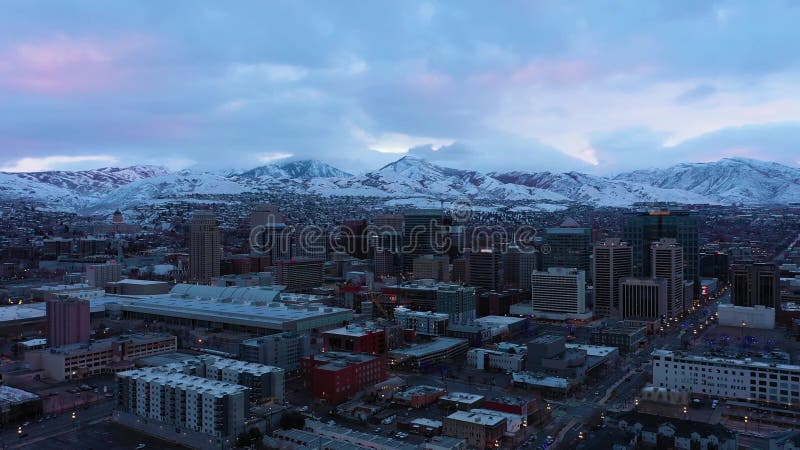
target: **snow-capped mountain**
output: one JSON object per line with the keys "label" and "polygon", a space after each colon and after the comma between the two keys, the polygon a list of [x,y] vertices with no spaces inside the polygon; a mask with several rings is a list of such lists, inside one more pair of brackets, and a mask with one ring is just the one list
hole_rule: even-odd
{"label": "snow-capped mountain", "polygon": [[780,164],[744,158],[726,158],[712,163],[694,163],[680,164],[664,169],[639,170],[618,175],[614,179],[646,184],[662,188],[678,189],[704,196],[725,203],[745,203],[749,204],[768,203],[786,203],[800,200],[800,169],[785,166]]}
{"label": "snow-capped mountain", "polygon": [[348,178],[336,178],[322,181],[313,179],[309,186],[309,191],[324,195],[365,195],[391,197],[400,196],[425,196],[437,198],[475,198],[495,200],[537,200],[569,201],[566,197],[556,193],[522,185],[507,184],[479,172],[448,168],[435,165],[423,159],[410,156],[406,156],[375,171]]}
{"label": "snow-capped mountain", "polygon": [[698,194],[681,190],[662,187],[655,187],[647,184],[590,175],[577,172],[558,173],[544,172],[533,173],[519,172],[507,172],[505,173],[490,173],[492,177],[505,183],[522,185],[558,193],[576,202],[601,206],[627,206],[637,202],[667,201],[683,203],[709,203],[708,198]]}
{"label": "snow-capped mountain", "polygon": [[231,178],[248,179],[262,179],[267,177],[277,179],[282,179],[305,180],[316,178],[346,178],[352,175],[332,166],[317,160],[299,160],[272,164],[255,168],[236,174],[231,174]]}
{"label": "snow-capped mountain", "polygon": [[162,167],[145,165],[122,168],[109,167],[82,171],[57,171],[35,172],[5,173],[8,175],[30,181],[46,184],[85,195],[95,196],[99,193],[103,193],[138,180],[168,174],[168,170]]}
{"label": "snow-capped mountain", "polygon": [[577,173],[528,172],[483,173],[437,166],[423,159],[406,156],[377,170],[360,175],[352,175],[321,162],[310,160],[272,164],[241,172],[210,173],[187,170],[168,174],[163,168],[145,166],[120,169],[111,168],[77,172],[0,173],[0,200],[31,199],[55,209],[96,212],[155,202],[188,199],[195,195],[238,194],[251,191],[278,191],[326,196],[369,196],[386,198],[388,202],[415,202],[475,199],[490,203],[531,202],[527,207],[546,208],[571,203],[580,203],[601,206],[625,206],[644,201],[669,201],[683,203],[756,204],[785,203],[800,200],[800,169],[777,164],[741,158],[727,159],[709,163],[680,164],[666,169],[639,170],[608,177]]}
{"label": "snow-capped mountain", "polygon": [[240,194],[250,189],[230,179],[212,173],[183,170],[178,172],[138,180],[113,190],[91,205],[87,205],[90,209],[103,210],[117,208],[124,209],[131,206],[156,201],[183,199],[196,195]]}

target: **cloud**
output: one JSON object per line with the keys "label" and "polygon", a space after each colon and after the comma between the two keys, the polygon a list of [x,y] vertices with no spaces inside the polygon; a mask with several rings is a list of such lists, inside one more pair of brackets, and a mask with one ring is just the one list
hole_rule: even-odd
{"label": "cloud", "polygon": [[681,94],[676,98],[677,102],[684,104],[704,100],[717,92],[717,89],[712,85],[703,83],[689,89]]}
{"label": "cloud", "polygon": [[[237,2],[233,4],[178,3],[167,9],[151,4],[95,4],[69,0],[57,3],[21,2],[0,16],[0,163],[13,167],[21,157],[43,159],[54,156],[108,155],[126,164],[164,159],[179,167],[196,162],[198,168],[261,164],[253,155],[271,152],[324,160],[354,173],[368,171],[410,151],[456,167],[486,169],[585,170],[600,173],[738,154],[790,162],[794,123],[800,123],[800,53],[793,47],[800,39],[800,7],[779,0],[694,2],[626,2],[610,8],[603,2],[521,2],[502,5],[474,2],[443,4],[426,0],[382,3]],[[90,166],[98,161],[71,162],[74,167]]]}
{"label": "cloud", "polygon": [[268,152],[266,153],[262,153],[255,155],[257,161],[263,164],[267,164],[272,163],[279,160],[289,158],[293,156],[293,153],[284,152]]}
{"label": "cloud", "polygon": [[150,39],[143,36],[131,36],[109,39],[87,38],[76,38],[61,34],[51,38],[38,40],[18,42],[0,50],[0,87],[41,94],[68,94],[103,91],[118,87],[131,81],[130,74],[124,66],[124,59],[134,53],[142,51],[151,44]]}
{"label": "cloud", "polygon": [[37,172],[55,170],[69,170],[77,165],[84,167],[88,164],[97,167],[103,165],[114,164],[119,161],[116,157],[105,155],[97,155],[65,156],[62,155],[58,156],[51,156],[40,158],[36,158],[28,157],[17,160],[10,166],[0,167],[0,171],[7,172]]}
{"label": "cloud", "polygon": [[296,82],[301,80],[308,75],[308,70],[302,67],[287,64],[267,63],[257,63],[255,64],[234,64],[230,69],[231,76],[235,81],[240,82]]}

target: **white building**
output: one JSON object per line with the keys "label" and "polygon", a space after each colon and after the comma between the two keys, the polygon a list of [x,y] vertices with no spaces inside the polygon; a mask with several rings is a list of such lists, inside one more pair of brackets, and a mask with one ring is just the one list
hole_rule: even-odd
{"label": "white building", "polygon": [[524,370],[525,364],[525,354],[479,348],[472,348],[467,353],[467,364],[472,368],[476,368],[480,370],[486,370],[493,369],[505,371],[512,371],[514,372]]}
{"label": "white building", "polygon": [[585,288],[586,280],[584,271],[570,268],[553,267],[545,271],[534,271],[531,277],[532,302],[533,314],[539,317],[557,320],[563,320],[571,318],[580,319],[591,319],[592,313],[586,307],[586,299]]}
{"label": "white building", "polygon": [[775,329],[775,309],[759,305],[751,307],[741,306],[737,306],[729,304],[720,304],[718,307],[718,324],[722,326],[741,327],[759,329]]}
{"label": "white building", "polygon": [[166,425],[178,432],[200,433],[220,440],[231,439],[244,430],[244,422],[248,412],[248,388],[241,385],[189,375],[168,367],[153,367],[117,373],[118,419],[120,414],[147,419]]}
{"label": "white building", "polygon": [[404,329],[410,329],[415,330],[417,334],[429,336],[445,336],[450,316],[444,313],[439,313],[415,311],[401,306],[394,309],[394,317],[397,323]]}
{"label": "white building", "polygon": [[652,353],[653,365],[653,386],[717,397],[767,402],[784,405],[795,405],[800,403],[800,366],[754,361],[749,358],[741,359],[733,359],[692,355],[665,350],[657,350]]}

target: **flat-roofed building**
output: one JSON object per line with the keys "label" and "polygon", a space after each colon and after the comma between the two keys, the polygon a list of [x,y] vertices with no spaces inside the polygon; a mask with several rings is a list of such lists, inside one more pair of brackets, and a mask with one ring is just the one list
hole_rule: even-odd
{"label": "flat-roofed building", "polygon": [[653,371],[653,385],[679,391],[685,391],[695,394],[726,398],[763,402],[787,406],[800,404],[800,366],[796,365],[757,361],[750,358],[735,359],[691,354],[666,350],[656,350],[652,353]]}
{"label": "flat-roofed building", "polygon": [[586,306],[586,281],[584,271],[570,268],[552,267],[544,271],[534,271],[531,277],[532,293],[532,305],[535,316],[558,320],[573,319],[591,319],[591,313]]}
{"label": "flat-roofed building", "polygon": [[300,368],[300,360],[311,354],[310,337],[307,333],[284,332],[245,340],[239,346],[239,357],[245,361],[279,367],[288,372],[297,372]]}
{"label": "flat-roofed building", "polygon": [[658,320],[663,316],[668,315],[667,294],[667,284],[665,280],[660,278],[642,278],[628,277],[622,279],[619,284],[619,303],[620,307],[619,311],[621,320],[633,319],[638,320]]}
{"label": "flat-roofed building", "polygon": [[506,418],[498,414],[494,414],[478,413],[466,411],[457,411],[444,418],[443,434],[453,437],[465,439],[468,445],[477,448],[494,448],[499,447],[507,428],[507,422]]}
{"label": "flat-roofed building", "polygon": [[[146,433],[153,433],[140,419],[144,419],[168,426],[169,432],[175,431],[176,436],[183,436],[182,443],[198,448],[232,448],[235,444],[235,437],[244,430],[244,422],[248,415],[248,388],[237,384],[209,379],[187,374],[175,369],[159,367],[151,367],[117,373],[117,408],[115,418],[127,426],[135,427]],[[197,441],[206,442],[205,447],[197,447]]]}
{"label": "flat-roofed building", "polygon": [[133,368],[135,359],[177,351],[177,337],[158,333],[144,333],[99,340],[89,343],[71,344],[62,346],[36,350],[31,350],[25,353],[25,361],[29,363],[33,369],[43,370],[47,377],[57,381],[76,379],[107,373],[112,373]]}
{"label": "flat-roofed building", "polygon": [[396,349],[389,352],[389,363],[393,366],[420,370],[431,367],[438,363],[447,359],[455,358],[465,354],[469,347],[467,339],[442,337],[438,337],[429,342],[413,345],[407,348]]}

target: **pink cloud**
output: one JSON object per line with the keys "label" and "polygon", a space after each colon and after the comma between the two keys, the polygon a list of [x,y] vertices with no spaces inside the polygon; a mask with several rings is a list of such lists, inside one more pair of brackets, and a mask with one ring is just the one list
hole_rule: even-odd
{"label": "pink cloud", "polygon": [[95,38],[75,38],[59,35],[52,39],[18,43],[0,50],[0,86],[20,91],[47,94],[67,94],[105,91],[124,85],[130,80],[130,69],[125,64],[126,58],[150,46],[150,39],[140,36],[132,36],[119,39],[100,40]]}

